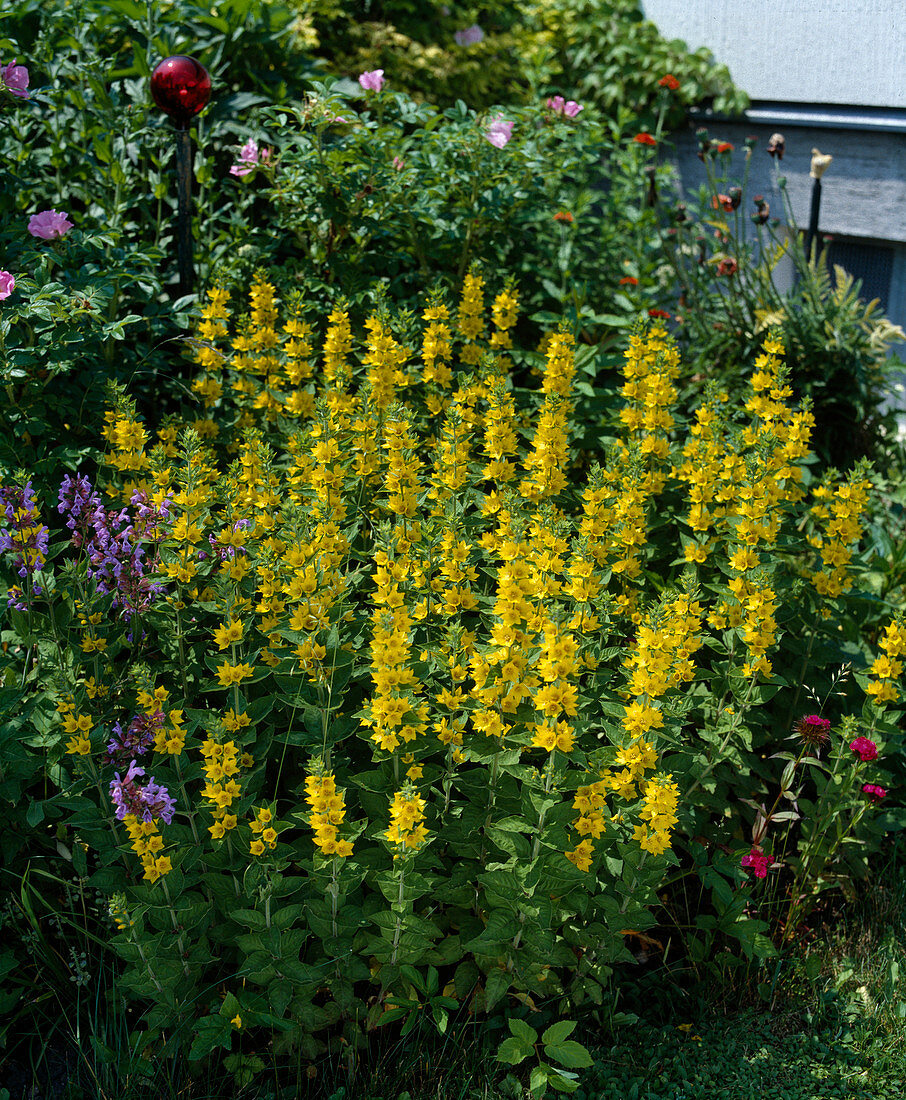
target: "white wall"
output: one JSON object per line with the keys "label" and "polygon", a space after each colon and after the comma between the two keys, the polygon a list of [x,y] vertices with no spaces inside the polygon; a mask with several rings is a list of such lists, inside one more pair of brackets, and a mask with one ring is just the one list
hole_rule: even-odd
{"label": "white wall", "polygon": [[906,108],[906,0],[748,0],[642,0],[643,10],[665,37],[683,39],[692,50],[705,45],[718,61],[728,66],[735,83],[754,100]]}

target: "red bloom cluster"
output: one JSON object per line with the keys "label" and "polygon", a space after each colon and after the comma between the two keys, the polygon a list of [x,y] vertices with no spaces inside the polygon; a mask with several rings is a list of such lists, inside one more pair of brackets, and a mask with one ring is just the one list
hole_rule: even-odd
{"label": "red bloom cluster", "polygon": [[850,749],[860,757],[861,761],[865,762],[869,762],[877,759],[878,753],[876,744],[868,738],[861,736],[850,743]]}
{"label": "red bloom cluster", "polygon": [[639,144],[651,146],[655,146],[657,143],[655,138],[650,134],[646,132],[640,132],[634,136],[633,141]]}
{"label": "red bloom cluster", "polygon": [[667,74],[658,81],[659,85],[666,88],[671,91],[677,91],[680,85],[679,81],[671,74]]}
{"label": "red bloom cluster", "polygon": [[741,866],[751,870],[756,878],[766,878],[768,869],[773,862],[772,857],[764,853],[759,846],[755,845],[741,860]]}
{"label": "red bloom cluster", "polygon": [[865,784],[862,788],[863,792],[874,802],[879,802],[886,797],[887,793],[886,789],[874,784]]}

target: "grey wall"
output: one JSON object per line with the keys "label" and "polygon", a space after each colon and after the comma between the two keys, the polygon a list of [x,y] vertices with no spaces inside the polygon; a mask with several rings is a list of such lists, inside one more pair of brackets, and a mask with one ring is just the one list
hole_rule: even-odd
{"label": "grey wall", "polygon": [[735,82],[755,100],[861,105],[906,109],[906,3],[902,0],[749,0],[744,5],[737,0],[642,0],[643,10],[665,37],[682,39],[693,49],[706,45],[718,60],[728,66]]}

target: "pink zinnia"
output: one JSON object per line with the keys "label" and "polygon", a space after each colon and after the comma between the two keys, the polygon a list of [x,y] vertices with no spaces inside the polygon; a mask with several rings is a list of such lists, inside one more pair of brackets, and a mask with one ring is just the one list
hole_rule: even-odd
{"label": "pink zinnia", "polygon": [[505,119],[501,114],[490,120],[484,135],[487,140],[498,149],[502,149],[511,139],[514,122]]}
{"label": "pink zinnia", "polygon": [[751,869],[756,878],[766,878],[768,869],[773,861],[772,857],[764,854],[758,846],[753,846],[749,853],[743,856],[741,860],[741,867]]}
{"label": "pink zinnia", "polygon": [[850,749],[859,756],[863,762],[869,762],[877,759],[878,753],[876,743],[864,736],[860,736],[850,743]]}
{"label": "pink zinnia", "polygon": [[874,784],[864,784],[862,790],[873,802],[879,802],[886,797],[887,793],[886,789]]}
{"label": "pink zinnia", "polygon": [[9,272],[5,270],[0,270],[0,300],[6,299],[11,295],[16,285],[16,281],[13,275]]}
{"label": "pink zinnia", "polygon": [[380,92],[384,79],[384,69],[379,69],[372,71],[366,71],[359,75],[358,80],[361,87],[367,91]]}
{"label": "pink zinnia", "polygon": [[29,82],[29,74],[27,68],[16,64],[15,59],[3,68],[0,68],[0,81],[12,95],[25,99],[29,98],[28,86]]}
{"label": "pink zinnia", "polygon": [[52,209],[43,211],[31,217],[28,223],[28,231],[32,236],[48,240],[64,237],[74,226],[68,219],[68,215]]}
{"label": "pink zinnia", "polygon": [[469,27],[455,32],[453,37],[457,45],[464,46],[480,43],[484,37],[484,32],[478,24],[474,24]]}
{"label": "pink zinnia", "polygon": [[250,139],[240,150],[239,159],[240,163],[232,166],[229,171],[233,176],[243,177],[249,174],[261,165],[269,162],[271,154],[270,148],[259,149],[255,139]]}

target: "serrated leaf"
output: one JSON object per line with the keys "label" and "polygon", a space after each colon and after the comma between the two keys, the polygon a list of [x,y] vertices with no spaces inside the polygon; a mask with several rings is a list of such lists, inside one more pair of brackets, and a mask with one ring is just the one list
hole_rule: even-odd
{"label": "serrated leaf", "polygon": [[579,1042],[572,1040],[567,1040],[557,1044],[545,1044],[545,1054],[568,1069],[579,1069],[586,1068],[592,1065],[593,1061],[587,1049]]}
{"label": "serrated leaf", "polygon": [[522,1020],[517,1018],[508,1018],[507,1023],[511,1034],[518,1039],[525,1045],[532,1049],[537,1040],[538,1034],[535,1029]]}
{"label": "serrated leaf", "polygon": [[496,1060],[500,1062],[512,1065],[516,1065],[520,1063],[532,1053],[532,1047],[526,1049],[519,1039],[511,1036],[505,1039],[502,1043],[496,1055]]}
{"label": "serrated leaf", "polygon": [[574,1031],[577,1025],[575,1021],[563,1020],[556,1023],[546,1029],[542,1036],[542,1042],[545,1046],[561,1044]]}

